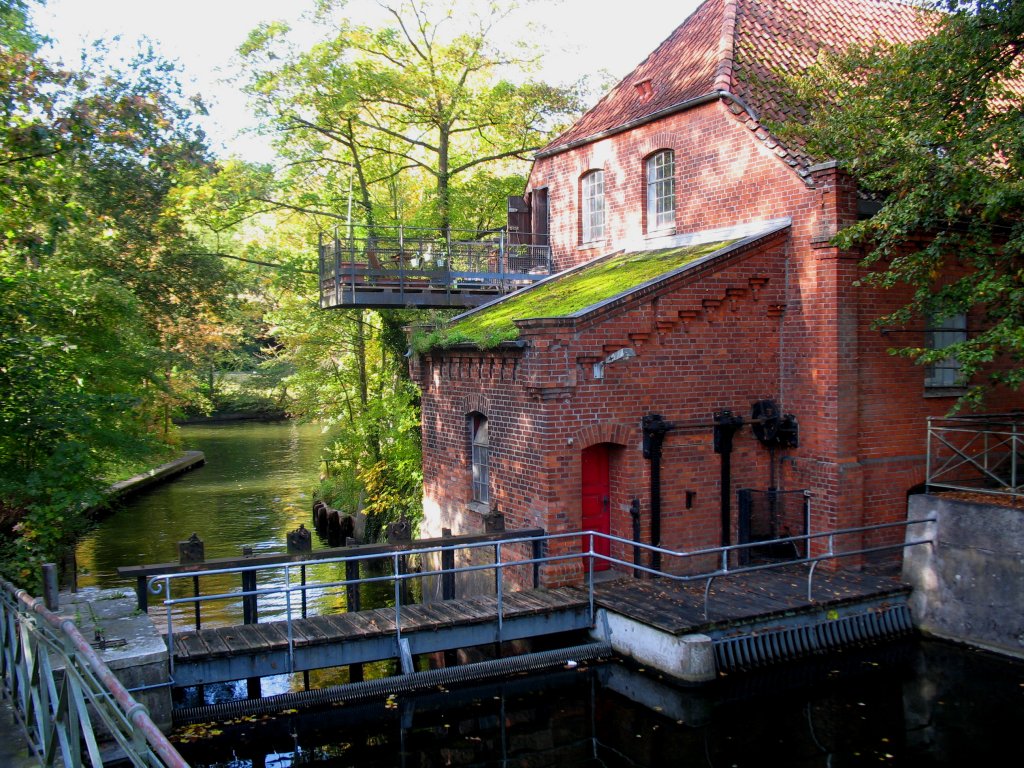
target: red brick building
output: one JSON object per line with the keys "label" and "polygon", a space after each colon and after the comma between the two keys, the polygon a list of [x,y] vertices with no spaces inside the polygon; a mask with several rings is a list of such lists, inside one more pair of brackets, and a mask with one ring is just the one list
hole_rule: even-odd
{"label": "red brick building", "polygon": [[[856,287],[859,255],[829,245],[836,230],[872,211],[851,180],[829,163],[819,164],[773,137],[761,120],[783,117],[774,79],[775,67],[797,70],[812,62],[820,49],[883,38],[907,41],[923,34],[928,23],[910,5],[882,0],[707,0],[655,51],[574,125],[537,155],[525,195],[535,237],[549,237],[554,264],[571,272],[459,317],[434,340],[421,341],[410,366],[422,392],[425,535],[482,531],[489,511],[497,509],[508,528],[538,526],[553,532],[590,528],[632,539],[636,519],[641,540],[687,551],[736,541],[741,534],[737,503],[738,489],[808,492],[812,533],[905,518],[907,492],[925,480],[925,417],[947,413],[958,393],[955,368],[928,370],[887,352],[907,339],[872,328],[873,319],[902,303],[904,296]],[[749,424],[766,402],[793,418],[767,446]],[[715,451],[714,422],[728,423],[730,414],[748,422],[734,433],[732,454]],[[645,423],[654,442],[665,421],[659,479],[644,449]],[[790,511],[776,533],[798,533],[801,516]]]}

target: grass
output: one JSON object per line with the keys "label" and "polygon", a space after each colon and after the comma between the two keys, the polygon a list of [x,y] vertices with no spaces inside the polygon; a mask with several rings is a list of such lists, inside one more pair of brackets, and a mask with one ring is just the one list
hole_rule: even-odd
{"label": "grass", "polygon": [[734,240],[648,251],[623,253],[599,259],[589,266],[552,279],[541,285],[518,292],[507,299],[447,326],[414,335],[412,342],[415,350],[421,352],[437,347],[445,348],[458,344],[470,344],[487,349],[518,338],[519,334],[515,321],[520,319],[566,317],[669,273],[689,263],[730,245]]}

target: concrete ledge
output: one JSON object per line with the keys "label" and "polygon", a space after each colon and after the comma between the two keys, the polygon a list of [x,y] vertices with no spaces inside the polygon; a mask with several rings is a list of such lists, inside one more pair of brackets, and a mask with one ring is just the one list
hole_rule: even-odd
{"label": "concrete ledge", "polygon": [[112,499],[121,498],[142,490],[148,487],[176,476],[197,466],[205,464],[205,457],[202,451],[188,451],[176,459],[125,480],[112,484],[105,493]]}
{"label": "concrete ledge", "polygon": [[168,652],[165,641],[148,615],[138,610],[134,595],[130,590],[89,588],[75,593],[60,593],[60,605],[56,613],[73,621],[80,632],[93,646],[102,660],[132,694],[136,701],[145,705],[153,722],[166,733],[171,727],[171,695]]}
{"label": "concrete ledge", "polygon": [[922,632],[1024,659],[1024,513],[1018,509],[962,501],[941,495],[924,494],[910,497],[909,516],[913,521],[935,516],[936,522],[908,527],[907,542],[932,540],[934,544],[920,544],[906,549],[903,577],[913,588],[910,604],[915,623]]}
{"label": "concrete ledge", "polygon": [[695,634],[679,636],[671,634],[602,608],[598,610],[594,629],[592,635],[609,643],[616,653],[633,659],[641,664],[648,665],[679,680],[690,683],[705,683],[717,677],[712,639],[706,635]]}

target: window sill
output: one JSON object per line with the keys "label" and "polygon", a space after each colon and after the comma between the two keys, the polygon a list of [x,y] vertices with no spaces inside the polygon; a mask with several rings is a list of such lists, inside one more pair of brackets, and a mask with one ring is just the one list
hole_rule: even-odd
{"label": "window sill", "polygon": [[489,502],[473,501],[469,501],[467,504],[467,509],[472,512],[485,516],[491,513]]}
{"label": "window sill", "polygon": [[644,234],[644,239],[656,239],[673,236],[677,233],[675,226],[649,231]]}
{"label": "window sill", "polygon": [[607,240],[600,240],[598,241],[590,241],[585,243],[581,243],[577,246],[578,250],[591,250],[603,248],[607,247]]}
{"label": "window sill", "polygon": [[963,396],[968,391],[966,387],[930,387],[924,389],[923,397],[928,398],[936,398],[959,397]]}

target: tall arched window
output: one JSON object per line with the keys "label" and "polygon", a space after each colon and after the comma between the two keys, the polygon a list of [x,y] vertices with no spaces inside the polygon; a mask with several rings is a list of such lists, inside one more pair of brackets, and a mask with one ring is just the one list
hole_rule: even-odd
{"label": "tall arched window", "polygon": [[587,243],[603,239],[605,235],[604,179],[602,170],[595,170],[584,175],[581,179],[582,225],[582,242]]}
{"label": "tall arched window", "polygon": [[474,412],[469,415],[468,422],[470,432],[472,476],[472,500],[486,504],[489,500],[489,443],[487,418],[482,413]]}
{"label": "tall arched window", "polygon": [[675,224],[675,199],[674,154],[672,150],[662,150],[650,156],[646,162],[647,212],[647,225],[648,231],[670,228]]}

